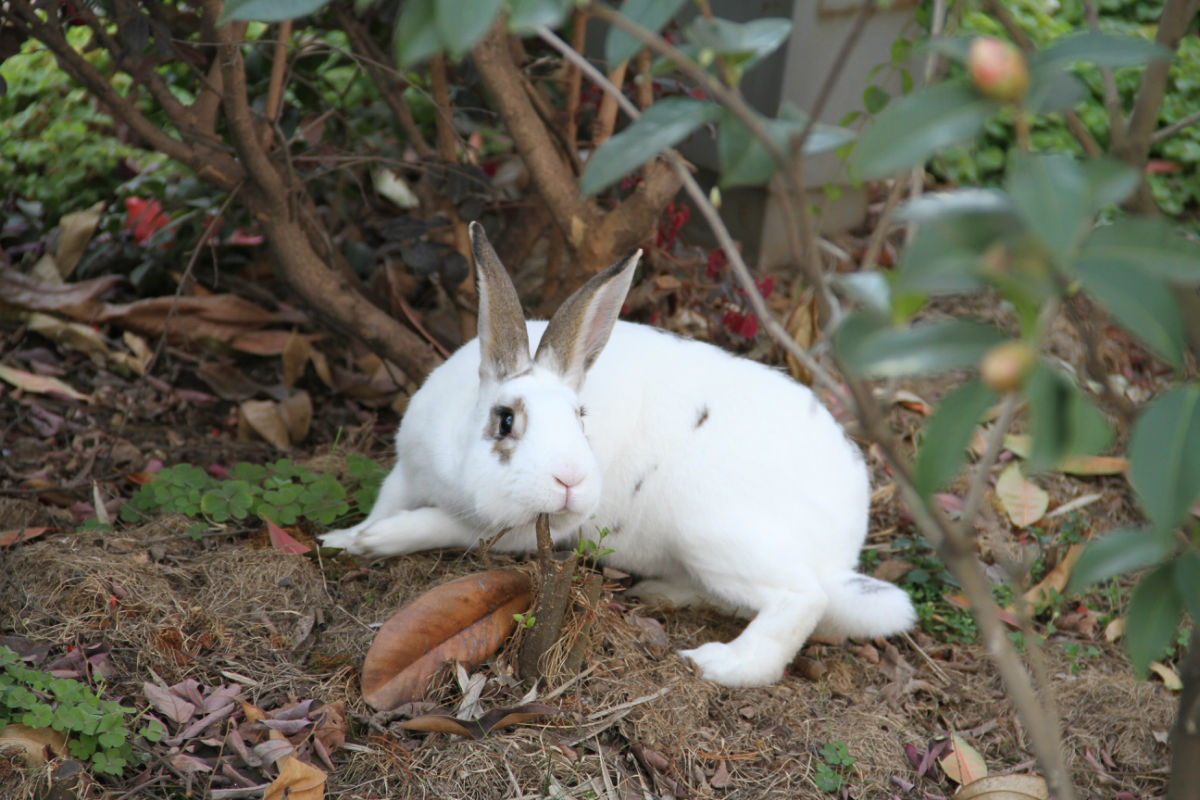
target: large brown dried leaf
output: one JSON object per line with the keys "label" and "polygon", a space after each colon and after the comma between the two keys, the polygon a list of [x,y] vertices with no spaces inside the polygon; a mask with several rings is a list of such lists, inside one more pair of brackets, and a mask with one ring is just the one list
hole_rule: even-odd
{"label": "large brown dried leaf", "polygon": [[302,375],[312,349],[310,343],[293,330],[288,336],[281,352],[282,372],[282,380],[285,387],[291,389],[295,383]]}
{"label": "large brown dried leaf", "polygon": [[[1082,553],[1085,547],[1085,543],[1077,543],[1071,545],[1057,565],[1051,570],[1034,586],[1025,592],[1023,599],[1028,608],[1032,609],[1052,600],[1054,596],[1061,595],[1066,586],[1074,565]],[[1010,605],[1007,610],[1014,611],[1016,606]]]}
{"label": "large brown dried leaf", "polygon": [[322,800],[327,776],[325,772],[314,766],[300,761],[293,756],[281,763],[280,775],[265,790],[262,800],[282,800],[285,796],[291,800]]}
{"label": "large brown dried leaf", "polygon": [[951,744],[950,751],[939,760],[939,764],[950,779],[964,786],[977,781],[987,775],[987,769],[986,764],[981,754],[964,740],[958,733],[952,733],[951,738]]}
{"label": "large brown dried leaf", "polygon": [[291,442],[301,442],[307,437],[311,425],[313,410],[311,399],[308,393],[302,389],[278,404],[279,411],[288,431]]}
{"label": "large brown dried leaf", "polygon": [[229,342],[246,333],[263,328],[274,320],[274,315],[260,306],[233,294],[213,294],[215,295],[148,298],[121,305],[104,304],[95,318],[96,322],[116,324],[150,337],[158,337],[166,328],[170,341],[192,341],[208,338]]}
{"label": "large brown dried leaf", "polygon": [[996,775],[979,779],[962,788],[955,796],[955,800],[1048,800],[1049,791],[1045,780],[1037,776],[1021,775]]}
{"label": "large brown dried leaf", "polygon": [[65,284],[55,284],[39,280],[10,267],[0,265],[0,300],[6,304],[33,311],[61,312],[83,322],[90,321],[93,311],[103,305],[96,299],[124,279],[119,276],[106,276],[85,281]]}
{"label": "large brown dried leaf", "polygon": [[270,400],[248,400],[239,405],[239,436],[245,433],[247,429],[252,430],[278,449],[286,451],[290,446],[288,426],[275,402]]}
{"label": "large brown dried leaf", "polygon": [[60,220],[60,232],[55,253],[55,259],[60,275],[65,278],[73,272],[82,256],[99,222],[106,203],[101,201],[85,210],[64,215]]}
{"label": "large brown dried leaf", "polygon": [[478,664],[496,651],[516,625],[512,614],[528,611],[532,597],[531,581],[525,573],[512,570],[494,570],[460,578],[432,589],[397,612],[379,630],[365,658],[362,674],[362,688],[365,701],[377,710],[387,710],[423,697],[432,679],[448,661],[460,661],[470,665]]}
{"label": "large brown dried leaf", "polygon": [[68,348],[88,354],[95,354],[107,357],[111,355],[107,342],[95,329],[82,323],[69,321],[41,312],[31,311],[23,316],[23,321],[29,329]]}

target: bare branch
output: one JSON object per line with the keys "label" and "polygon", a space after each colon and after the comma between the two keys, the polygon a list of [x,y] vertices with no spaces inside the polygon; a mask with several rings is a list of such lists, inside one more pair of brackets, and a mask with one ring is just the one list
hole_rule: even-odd
{"label": "bare branch", "polygon": [[[1109,117],[1111,142],[1113,147],[1123,146],[1128,134],[1128,129],[1121,104],[1120,96],[1112,69],[1105,65],[1100,65],[1100,70],[1104,86],[1104,104]],[[1099,31],[1099,17],[1094,0],[1081,0],[1084,8],[1089,30],[1094,33]]]}
{"label": "bare branch", "polygon": [[389,63],[386,56],[371,37],[357,17],[342,3],[334,3],[333,8],[338,23],[346,33],[357,59],[363,66],[406,137],[407,142],[422,159],[431,158],[436,152],[425,139],[403,97],[403,90],[408,82]]}
{"label": "bare branch", "polygon": [[1190,114],[1181,119],[1158,130],[1151,136],[1151,143],[1156,144],[1170,138],[1183,131],[1200,123],[1200,111]]}

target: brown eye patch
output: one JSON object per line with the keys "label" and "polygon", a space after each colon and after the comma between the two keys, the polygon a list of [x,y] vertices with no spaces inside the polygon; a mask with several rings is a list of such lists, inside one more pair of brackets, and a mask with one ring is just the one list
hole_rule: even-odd
{"label": "brown eye patch", "polygon": [[493,451],[502,463],[508,462],[526,426],[526,414],[524,404],[518,397],[510,402],[498,404],[491,409],[484,432],[484,438],[493,440]]}

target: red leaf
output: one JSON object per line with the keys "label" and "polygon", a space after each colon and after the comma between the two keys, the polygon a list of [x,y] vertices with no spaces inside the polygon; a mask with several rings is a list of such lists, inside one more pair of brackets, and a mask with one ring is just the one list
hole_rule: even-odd
{"label": "red leaf", "polygon": [[281,552],[292,554],[300,554],[310,551],[312,547],[298,541],[264,515],[262,519],[266,522],[271,543],[273,548]]}

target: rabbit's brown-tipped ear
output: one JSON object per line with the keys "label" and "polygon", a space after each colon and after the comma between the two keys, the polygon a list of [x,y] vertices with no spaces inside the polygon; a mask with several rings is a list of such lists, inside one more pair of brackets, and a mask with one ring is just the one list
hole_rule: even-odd
{"label": "rabbit's brown-tipped ear", "polygon": [[536,363],[554,371],[577,391],[581,390],[587,372],[606,345],[630,287],[636,266],[643,252],[639,250],[632,255],[614,264],[593,277],[571,295],[552,317],[539,343],[534,359]]}
{"label": "rabbit's brown-tipped ear", "polygon": [[477,222],[471,222],[469,229],[477,276],[479,301],[478,330],[481,351],[480,376],[482,381],[498,381],[524,371],[531,366],[528,335],[519,297],[511,280],[486,236],[483,227]]}

